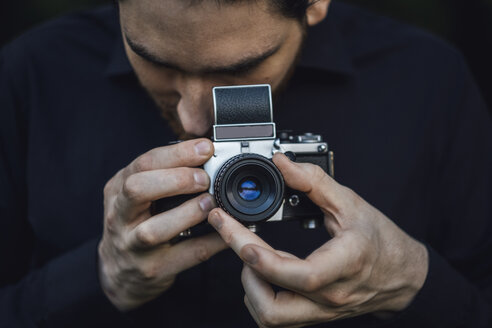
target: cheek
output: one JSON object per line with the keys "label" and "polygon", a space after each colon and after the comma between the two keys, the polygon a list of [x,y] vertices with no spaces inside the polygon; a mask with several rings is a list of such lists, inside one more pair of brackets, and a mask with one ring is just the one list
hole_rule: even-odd
{"label": "cheek", "polygon": [[286,78],[289,78],[295,64],[295,56],[290,55],[282,58],[274,62],[269,65],[269,70],[272,81],[272,87],[274,90],[281,84],[285,82]]}

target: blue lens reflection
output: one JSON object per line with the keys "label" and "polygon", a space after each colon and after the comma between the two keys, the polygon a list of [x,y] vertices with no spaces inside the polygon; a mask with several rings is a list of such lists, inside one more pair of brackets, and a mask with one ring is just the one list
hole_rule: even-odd
{"label": "blue lens reflection", "polygon": [[240,183],[238,190],[240,197],[244,200],[249,201],[253,201],[257,199],[258,199],[261,194],[261,191],[259,185],[254,180],[250,179],[246,179]]}

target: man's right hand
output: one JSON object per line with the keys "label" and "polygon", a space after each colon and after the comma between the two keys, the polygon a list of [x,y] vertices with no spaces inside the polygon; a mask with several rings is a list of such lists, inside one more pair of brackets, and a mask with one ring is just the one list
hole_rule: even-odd
{"label": "man's right hand", "polygon": [[213,145],[208,139],[197,139],[169,146],[153,149],[137,158],[128,166],[117,173],[106,185],[104,191],[104,234],[99,246],[99,274],[103,290],[111,302],[122,311],[133,309],[149,301],[168,289],[173,283],[177,274],[206,260],[211,256],[227,247],[218,234],[214,233],[209,235],[172,244],[168,242],[180,233],[204,220],[215,205],[212,196],[206,193],[188,201],[177,207],[151,217],[150,206],[152,201],[181,194],[190,194],[207,190],[210,182],[206,172],[196,167],[206,162],[213,155]]}

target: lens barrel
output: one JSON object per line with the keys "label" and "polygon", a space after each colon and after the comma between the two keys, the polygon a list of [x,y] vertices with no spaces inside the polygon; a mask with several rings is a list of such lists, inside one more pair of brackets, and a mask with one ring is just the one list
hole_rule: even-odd
{"label": "lens barrel", "polygon": [[268,219],[274,215],[281,207],[284,196],[284,180],[278,168],[274,165],[272,161],[265,157],[257,154],[240,154],[228,160],[220,169],[217,174],[214,184],[214,193],[218,205],[227,212],[239,220],[250,223],[263,221]]}

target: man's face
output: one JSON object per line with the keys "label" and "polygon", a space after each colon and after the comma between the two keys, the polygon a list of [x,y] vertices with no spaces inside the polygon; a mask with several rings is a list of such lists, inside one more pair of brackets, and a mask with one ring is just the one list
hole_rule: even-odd
{"label": "man's face", "polygon": [[266,1],[243,1],[236,4],[218,4],[213,0],[206,0],[190,5],[192,1],[174,0],[125,0],[120,5],[120,13],[123,36],[128,57],[141,83],[161,109],[177,133],[183,138],[207,135],[213,122],[213,107],[211,91],[214,86],[270,83],[274,92],[284,83],[291,71],[300,48],[304,33],[302,25],[298,20],[284,17],[272,10]]}

